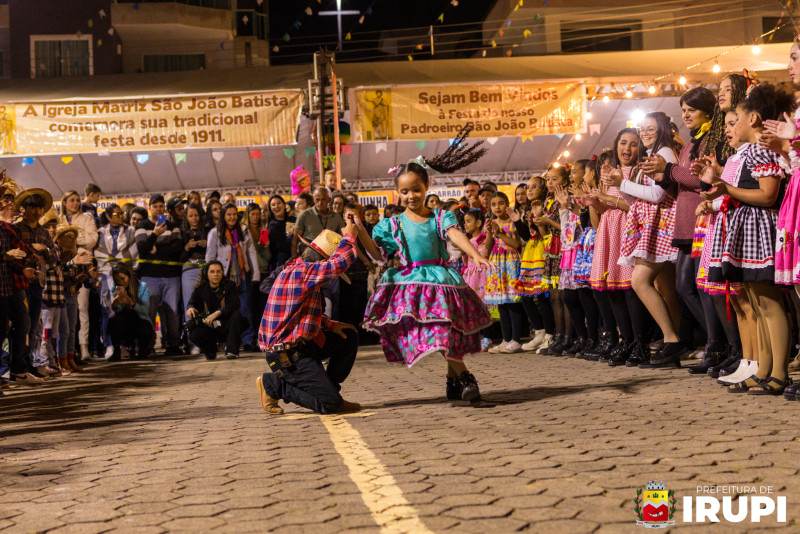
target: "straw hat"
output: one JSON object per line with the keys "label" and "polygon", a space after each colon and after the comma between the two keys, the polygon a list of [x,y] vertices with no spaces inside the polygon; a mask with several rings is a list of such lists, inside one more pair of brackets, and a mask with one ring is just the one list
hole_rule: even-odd
{"label": "straw hat", "polygon": [[59,217],[54,207],[52,207],[39,219],[39,224],[43,226],[51,222],[57,222]]}
{"label": "straw hat", "polygon": [[55,236],[55,240],[57,240],[65,233],[71,231],[75,233],[76,237],[79,235],[80,229],[77,225],[62,224],[57,226]]}
{"label": "straw hat", "polygon": [[32,188],[24,190],[15,197],[14,204],[16,208],[19,208],[24,200],[36,194],[41,195],[45,200],[44,212],[48,212],[53,205],[53,199],[51,194],[47,190],[40,188]]}
{"label": "straw hat", "polygon": [[16,196],[23,188],[14,180],[7,176],[5,168],[0,173],[0,195],[10,194]]}
{"label": "straw hat", "polygon": [[[333,231],[325,229],[311,242],[309,242],[301,236],[299,237],[302,242],[320,254],[326,260],[331,257],[338,247],[343,238],[343,236]],[[344,273],[339,276],[349,284],[351,283],[350,279]]]}

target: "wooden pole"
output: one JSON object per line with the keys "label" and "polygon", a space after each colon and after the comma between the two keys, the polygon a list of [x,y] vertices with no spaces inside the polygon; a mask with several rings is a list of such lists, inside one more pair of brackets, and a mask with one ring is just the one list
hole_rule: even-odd
{"label": "wooden pole", "polygon": [[339,109],[337,78],[335,71],[335,61],[331,57],[332,88],[333,106],[334,148],[335,152],[335,160],[334,158],[336,177],[337,189],[342,190],[341,177],[340,154],[341,150],[340,143],[339,118],[338,107]]}

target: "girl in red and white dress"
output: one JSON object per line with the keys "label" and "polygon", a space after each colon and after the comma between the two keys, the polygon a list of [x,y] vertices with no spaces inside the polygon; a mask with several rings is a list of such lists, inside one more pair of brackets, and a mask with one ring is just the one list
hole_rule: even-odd
{"label": "girl in red and white dress", "polygon": [[[602,177],[607,186],[617,186],[630,207],[622,240],[619,263],[625,265],[633,265],[632,287],[659,326],[664,336],[664,347],[646,363],[642,363],[639,367],[680,367],[680,357],[686,349],[680,342],[677,332],[681,309],[675,286],[675,264],[679,251],[672,246],[675,221],[675,200],[649,176],[637,169],[624,181],[620,170],[608,169]],[[641,141],[648,155],[659,154],[670,163],[677,163],[677,156],[673,147],[673,137],[668,117],[663,112],[648,113],[642,122]]]}

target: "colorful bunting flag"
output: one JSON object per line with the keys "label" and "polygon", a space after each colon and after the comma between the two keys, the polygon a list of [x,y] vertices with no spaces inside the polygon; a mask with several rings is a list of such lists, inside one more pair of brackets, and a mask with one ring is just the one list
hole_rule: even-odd
{"label": "colorful bunting flag", "polygon": [[589,125],[590,136],[597,134],[599,135],[601,130],[601,124],[597,123],[595,123]]}
{"label": "colorful bunting flag", "polygon": [[287,33],[285,33],[282,38],[285,42],[289,42],[290,40],[290,35]]}
{"label": "colorful bunting flag", "polygon": [[305,148],[305,156],[308,157],[315,154],[316,152],[316,147],[312,146],[310,146]]}
{"label": "colorful bunting flag", "polygon": [[444,13],[440,14],[438,18],[437,17],[438,22],[443,23],[444,15]]}
{"label": "colorful bunting flag", "polygon": [[72,162],[73,161],[73,157],[71,156],[63,156],[61,159],[62,162],[66,165]]}
{"label": "colorful bunting flag", "polygon": [[115,32],[115,31],[113,27],[108,29],[108,34],[113,36]]}
{"label": "colorful bunting flag", "polygon": [[309,16],[310,16],[314,13],[313,12],[310,6],[306,8],[305,13]]}
{"label": "colorful bunting flag", "polygon": [[424,149],[426,146],[426,141],[424,140],[417,140],[415,144],[416,144],[416,147],[420,150]]}
{"label": "colorful bunting flag", "polygon": [[363,24],[365,20],[365,16],[363,14],[358,20],[358,24]]}
{"label": "colorful bunting flag", "polygon": [[216,151],[211,153],[212,158],[217,162],[221,161],[224,157],[224,152],[220,152]]}
{"label": "colorful bunting flag", "polygon": [[175,164],[177,165],[181,163],[186,163],[187,159],[187,154],[185,153],[174,153]]}
{"label": "colorful bunting flag", "polygon": [[497,44],[495,40],[492,40],[491,43],[492,48],[496,48],[497,46]]}
{"label": "colorful bunting flag", "polygon": [[527,29],[523,31],[523,36],[526,40],[531,35],[531,31]]}
{"label": "colorful bunting flag", "polygon": [[349,41],[351,40],[351,34],[352,33],[348,32],[345,37],[344,40]]}
{"label": "colorful bunting flag", "polygon": [[250,153],[250,159],[251,161],[257,159],[260,161],[262,160],[262,153],[260,149],[251,149],[249,153]]}
{"label": "colorful bunting flag", "polygon": [[91,19],[90,18],[87,22],[87,26],[90,28],[94,27],[93,26],[93,20]]}
{"label": "colorful bunting flag", "polygon": [[136,157],[136,161],[140,164],[145,164],[149,159],[149,154],[137,154]]}
{"label": "colorful bunting flag", "polygon": [[388,147],[388,144],[384,142],[379,142],[381,143],[375,143],[375,150],[376,154],[382,152],[386,152]]}
{"label": "colorful bunting flag", "polygon": [[351,155],[353,149],[352,145],[344,144],[340,146],[340,150],[343,155]]}
{"label": "colorful bunting flag", "polygon": [[100,9],[98,12],[98,14],[101,19],[106,17],[106,13],[104,9]]}
{"label": "colorful bunting flag", "polygon": [[562,138],[566,135],[564,134],[555,134],[559,139],[564,139]]}
{"label": "colorful bunting flag", "polygon": [[490,145],[494,145],[498,140],[498,137],[488,137],[490,138],[486,138],[486,140]]}
{"label": "colorful bunting flag", "polygon": [[522,143],[524,143],[528,141],[533,141],[533,136],[529,135],[526,135],[522,136]]}
{"label": "colorful bunting flag", "polygon": [[34,164],[34,158],[32,157],[25,157],[27,158],[22,158],[22,167],[29,166]]}
{"label": "colorful bunting flag", "polygon": [[[295,154],[295,149],[293,148],[285,148],[283,151],[285,156],[288,158],[293,158]],[[256,150],[251,150],[251,159],[252,159],[257,156],[257,159],[261,160],[261,152],[260,150],[254,151]],[[254,156],[254,152],[258,154]]]}

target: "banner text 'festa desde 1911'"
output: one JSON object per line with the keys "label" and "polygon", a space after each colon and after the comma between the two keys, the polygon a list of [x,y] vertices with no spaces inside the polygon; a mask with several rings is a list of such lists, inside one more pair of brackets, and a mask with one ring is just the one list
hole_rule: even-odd
{"label": "banner text 'festa desde 1911'", "polygon": [[0,105],[0,155],[64,154],[107,151],[136,151],[150,149],[207,148],[237,146],[294,145],[303,101],[303,93],[297,90],[252,93],[218,94],[141,98],[81,100],[50,102],[17,102]]}

